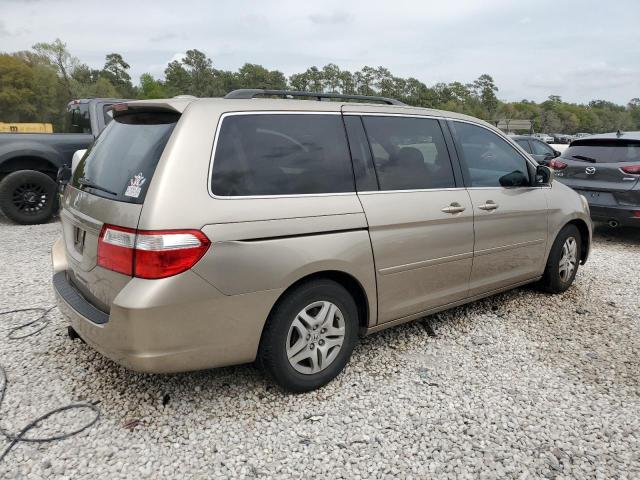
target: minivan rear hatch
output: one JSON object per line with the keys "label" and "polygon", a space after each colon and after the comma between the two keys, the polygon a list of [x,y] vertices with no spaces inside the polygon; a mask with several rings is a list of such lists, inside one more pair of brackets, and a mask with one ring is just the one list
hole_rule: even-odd
{"label": "minivan rear hatch", "polygon": [[180,113],[171,110],[154,108],[133,108],[123,105],[116,108],[114,119],[93,144],[75,170],[71,181],[65,192],[61,214],[62,227],[69,268],[67,272],[70,281],[87,300],[103,311],[108,312],[115,297],[132,276],[98,266],[98,248],[100,233],[105,225],[112,225],[126,229],[137,229],[146,194],[161,156],[180,117]]}

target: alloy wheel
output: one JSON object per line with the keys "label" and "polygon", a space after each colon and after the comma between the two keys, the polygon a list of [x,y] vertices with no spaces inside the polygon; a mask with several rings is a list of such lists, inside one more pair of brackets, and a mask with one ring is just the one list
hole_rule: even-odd
{"label": "alloy wheel", "polygon": [[328,301],[318,301],[308,305],[297,314],[289,329],[286,341],[286,353],[290,364],[298,372],[304,374],[315,374],[327,368],[336,358],[339,354],[345,338],[345,321],[342,313],[336,305]]}
{"label": "alloy wheel", "polygon": [[565,241],[562,248],[562,255],[559,262],[559,274],[560,278],[563,282],[567,282],[571,277],[577,265],[577,243],[574,237],[570,236]]}
{"label": "alloy wheel", "polygon": [[12,202],[17,209],[21,212],[32,215],[37,213],[46,206],[49,196],[43,186],[36,183],[26,183],[19,186],[13,191]]}

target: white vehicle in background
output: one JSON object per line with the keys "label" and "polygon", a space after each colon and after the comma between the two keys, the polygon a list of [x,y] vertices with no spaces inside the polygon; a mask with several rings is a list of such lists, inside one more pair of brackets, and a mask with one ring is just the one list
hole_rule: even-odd
{"label": "white vehicle in background", "polygon": [[533,134],[533,137],[537,138],[542,141],[549,144],[554,142],[554,138],[551,136],[547,134],[541,133],[535,133],[537,134]]}
{"label": "white vehicle in background", "polygon": [[574,139],[577,139],[585,137],[592,135],[591,133],[579,132],[581,133],[577,133],[574,135]]}

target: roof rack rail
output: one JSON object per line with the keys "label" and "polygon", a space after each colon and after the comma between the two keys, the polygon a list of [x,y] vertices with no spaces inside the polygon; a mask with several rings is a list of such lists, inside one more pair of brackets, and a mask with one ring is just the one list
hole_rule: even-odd
{"label": "roof rack rail", "polygon": [[223,98],[228,99],[251,99],[260,95],[270,96],[309,97],[315,98],[319,101],[324,98],[333,99],[356,100],[362,100],[380,102],[392,105],[406,106],[406,104],[398,100],[390,98],[378,96],[355,95],[331,93],[283,90],[261,89],[238,89],[230,92]]}

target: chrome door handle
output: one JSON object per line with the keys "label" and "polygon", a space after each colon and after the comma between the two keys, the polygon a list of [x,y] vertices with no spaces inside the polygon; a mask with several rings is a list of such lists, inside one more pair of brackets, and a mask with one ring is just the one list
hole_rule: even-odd
{"label": "chrome door handle", "polygon": [[478,206],[479,209],[487,211],[491,211],[496,209],[498,208],[498,204],[491,200],[488,200],[486,203]]}
{"label": "chrome door handle", "polygon": [[461,206],[458,202],[453,202],[448,206],[441,209],[442,212],[447,213],[453,214],[460,213],[464,211],[465,211],[465,207]]}

